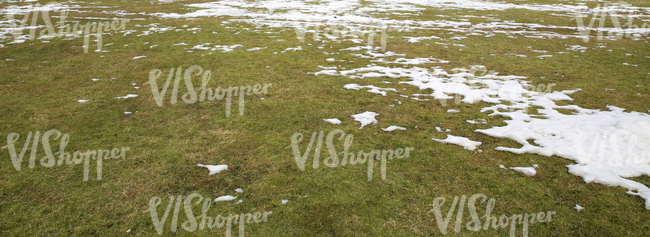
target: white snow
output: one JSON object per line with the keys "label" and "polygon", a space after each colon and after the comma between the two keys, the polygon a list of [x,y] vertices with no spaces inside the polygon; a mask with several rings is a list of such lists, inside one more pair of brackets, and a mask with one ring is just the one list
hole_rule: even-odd
{"label": "white snow", "polygon": [[453,144],[461,146],[468,150],[475,150],[478,146],[482,144],[481,142],[473,141],[467,138],[458,136],[455,136],[447,134],[447,138],[443,140],[432,138],[432,140],[445,144]]}
{"label": "white snow", "polygon": [[79,99],[81,100],[77,100],[77,102],[82,103],[88,102],[91,100]]}
{"label": "white snow", "polygon": [[196,166],[200,167],[204,167],[208,169],[209,171],[209,175],[213,175],[219,173],[224,170],[228,170],[228,165],[207,165],[199,164]]}
{"label": "white snow", "polygon": [[147,56],[137,56],[132,59],[135,59],[145,58]]}
{"label": "white snow", "polygon": [[510,169],[511,169],[524,174],[528,176],[534,176],[536,174],[536,170],[535,167],[510,167]]}
{"label": "white snow", "polygon": [[406,128],[397,126],[390,126],[386,128],[382,128],[382,130],[389,132],[391,132],[395,130],[407,130]]}
{"label": "white snow", "polygon": [[253,48],[247,49],[247,51],[258,51],[264,49],[266,49],[266,47],[255,47]]}
{"label": "white snow", "polygon": [[375,116],[378,116],[379,114],[374,112],[366,111],[366,112],[358,114],[353,115],[350,117],[353,117],[355,121],[357,121],[361,123],[361,127],[358,129],[362,129],[363,127],[372,123],[377,124],[378,122],[375,118]]}
{"label": "white snow", "polygon": [[484,119],[475,119],[473,120],[466,120],[467,123],[474,124],[487,124],[487,121]]}
{"label": "white snow", "polygon": [[226,196],[221,196],[216,198],[214,201],[214,202],[225,201],[231,201],[236,199],[237,197],[238,196],[224,195]]}
{"label": "white snow", "polygon": [[239,193],[243,193],[244,192],[241,188],[237,188],[236,190],[235,188],[235,192]]}
{"label": "white snow", "polygon": [[342,123],[338,118],[335,118],[331,119],[322,119],[326,122],[328,122],[335,125],[338,125]]}
{"label": "white snow", "polygon": [[573,208],[577,210],[578,213],[579,211],[584,209],[585,208],[579,205],[577,203],[576,206]]}
{"label": "white snow", "polygon": [[442,60],[434,58],[414,58],[410,59],[404,58],[398,58],[392,61],[385,60],[384,58],[380,58],[376,60],[370,60],[370,62],[376,62],[390,64],[390,63],[394,64],[411,65],[415,65],[431,63],[438,63],[442,64],[449,63],[449,61]]}
{"label": "white snow", "polygon": [[416,43],[421,41],[422,40],[423,40],[439,39],[440,40],[442,38],[435,36],[431,36],[429,37],[405,37],[403,38],[407,39],[408,44],[409,43]]}
{"label": "white snow", "polygon": [[386,96],[388,91],[398,92],[396,89],[392,88],[382,88],[370,85],[365,86],[361,86],[357,84],[347,84],[343,86],[345,87],[343,88],[350,90],[359,90],[363,88],[366,88],[371,89],[367,92],[383,95],[381,96]]}
{"label": "white snow", "polygon": [[[448,0],[414,0],[396,1],[392,0],[348,1],[336,0],[319,2],[290,0],[270,0],[248,1],[227,0],[214,2],[197,3],[186,5],[196,11],[185,13],[153,13],[148,15],[166,18],[228,17],[232,21],[251,23],[273,27],[294,27],[300,40],[310,37],[306,32],[314,32],[312,26],[338,25],[347,28],[347,33],[337,34],[322,34],[312,37],[318,41],[340,41],[345,40],[360,44],[368,33],[381,34],[379,29],[386,28],[395,29],[400,32],[408,31],[412,28],[441,29],[454,33],[458,32],[464,35],[483,35],[488,38],[501,33],[508,36],[521,35],[525,37],[542,39],[551,38],[585,38],[577,31],[583,29],[576,26],[553,25],[542,22],[536,23],[524,23],[497,19],[481,23],[472,23],[467,21],[467,17],[485,17],[483,13],[474,13],[479,16],[466,15],[459,19],[454,17],[442,20],[400,20],[399,17],[405,15],[416,15],[427,8],[442,9],[468,9],[472,11],[488,11],[523,10],[543,12],[547,14],[574,17],[580,12],[584,15],[598,10],[568,2],[557,4],[535,4],[482,1]],[[636,28],[628,30],[609,27],[594,28],[588,30],[611,32],[644,33],[650,29]],[[429,37],[405,37],[410,43],[426,39],[445,40],[433,35]],[[544,29],[564,29],[573,30],[576,34],[563,34],[548,31]],[[635,11],[648,11],[642,7],[621,7],[621,9]],[[454,36],[447,40],[462,40],[467,36]],[[378,18],[376,14],[386,14],[389,16]],[[359,35],[349,32],[361,32]]]}
{"label": "white snow", "polygon": [[219,50],[223,53],[232,51],[238,47],[242,47],[244,46],[240,44],[230,45],[232,46],[224,45],[216,45],[212,47],[208,46],[212,44],[213,43],[203,43],[205,44],[196,45],[192,47],[192,49],[203,50],[207,50],[214,51]]}
{"label": "white snow", "polygon": [[[302,47],[303,46],[298,46],[294,47],[290,47],[285,49],[286,50],[281,51],[281,53],[283,53],[290,50],[295,52],[295,51],[299,50],[303,50]],[[333,68],[336,69],[336,68],[337,67]]]}
{"label": "white snow", "polygon": [[139,96],[136,94],[128,94],[125,96],[119,97],[115,97],[115,99],[122,99],[131,98],[135,98]]}
{"label": "white snow", "polygon": [[[613,106],[606,106],[611,111],[605,111],[585,109],[573,105],[565,106],[558,106],[550,101],[542,102],[537,103],[546,108],[538,110],[544,118],[534,118],[518,111],[512,112],[494,112],[513,120],[504,121],[509,125],[502,127],[495,127],[488,129],[475,131],[496,137],[508,138],[522,144],[521,148],[496,147],[497,150],[507,151],[519,154],[530,153],[548,156],[555,155],[576,161],[578,164],[568,165],[569,173],[582,177],[586,183],[595,182],[611,186],[618,186],[639,192],[634,195],[640,196],[646,200],[646,209],[650,209],[650,189],[645,185],[625,178],[650,174],[650,116],[644,113],[635,112],[625,113],[623,109]],[[556,108],[570,109],[576,112],[569,115],[558,112]],[[527,140],[533,140],[535,144],[530,144]]]}

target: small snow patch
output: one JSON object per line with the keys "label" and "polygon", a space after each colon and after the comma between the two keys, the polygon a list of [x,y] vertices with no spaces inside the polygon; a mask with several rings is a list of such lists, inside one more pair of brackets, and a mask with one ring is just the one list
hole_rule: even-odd
{"label": "small snow patch", "polygon": [[331,119],[322,119],[326,122],[328,122],[332,124],[338,125],[342,123],[339,119],[335,118]]}
{"label": "small snow patch", "polygon": [[524,174],[528,176],[534,176],[536,174],[536,170],[535,167],[510,167],[510,169],[511,169]]}
{"label": "small snow patch", "polygon": [[465,149],[474,151],[478,146],[482,144],[481,142],[473,141],[467,138],[463,137],[450,135],[448,134],[446,139],[443,140],[432,138],[432,140],[442,143],[447,144],[453,144],[463,146]]}
{"label": "small snow patch", "polygon": [[391,132],[395,130],[407,130],[406,128],[397,126],[390,126],[384,129],[383,127],[382,130],[389,132]]}
{"label": "small snow patch", "polygon": [[225,201],[231,201],[236,199],[237,197],[238,196],[224,195],[226,196],[221,196],[216,198],[214,201],[214,202]]}
{"label": "small snow patch", "polygon": [[376,124],[379,122],[374,118],[380,114],[378,113],[367,111],[366,112],[358,114],[353,115],[350,117],[353,117],[355,121],[359,121],[361,123],[361,127],[358,129],[362,129],[363,127],[372,123]]}
{"label": "small snow patch", "polygon": [[136,94],[128,94],[125,96],[119,97],[115,97],[115,99],[122,99],[131,98],[135,98],[139,96]]}
{"label": "small snow patch", "polygon": [[196,165],[199,167],[203,167],[208,168],[209,172],[209,175],[213,175],[219,173],[224,170],[228,170],[228,165],[207,165],[200,164]]}
{"label": "small snow patch", "polygon": [[579,205],[577,203],[576,206],[573,208],[577,210],[578,213],[579,211],[584,209],[585,208]]}

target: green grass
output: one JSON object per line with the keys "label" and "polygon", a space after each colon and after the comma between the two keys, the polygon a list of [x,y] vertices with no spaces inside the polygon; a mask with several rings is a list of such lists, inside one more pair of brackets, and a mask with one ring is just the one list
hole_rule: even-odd
{"label": "green grass", "polygon": [[[89,181],[83,182],[83,165],[41,166],[38,162],[45,154],[39,143],[35,169],[28,168],[28,150],[20,172],[13,168],[7,149],[0,150],[0,216],[0,234],[8,236],[88,236],[157,235],[148,211],[150,198],[162,198],[157,214],[162,215],[171,196],[197,194],[213,199],[222,195],[238,195],[233,189],[243,188],[242,204],[213,203],[209,216],[272,211],[267,222],[246,225],[246,234],[256,236],[441,236],[431,207],[436,196],[447,199],[442,211],[445,216],[454,197],[482,193],[495,200],[494,216],[556,211],[551,222],[530,224],[532,236],[641,236],[650,231],[650,212],[644,209],[644,199],[625,194],[626,189],[584,182],[581,178],[569,174],[565,166],[574,162],[554,156],[518,155],[494,150],[496,146],[519,147],[517,143],[472,132],[479,129],[505,125],[503,119],[478,112],[487,103],[441,105],[438,101],[416,102],[390,93],[386,96],[342,89],[348,83],[379,85],[379,81],[392,81],[395,88],[407,94],[422,93],[413,87],[396,84],[397,78],[362,79],[308,74],[320,70],[317,65],[357,68],[371,63],[348,54],[324,55],[323,51],[334,52],[355,45],[349,42],[327,43],[324,51],[309,37],[301,44],[292,28],[273,35],[240,30],[256,26],[240,24],[219,25],[226,17],[188,20],[145,19],[131,21],[127,28],[140,30],[132,35],[104,35],[106,53],[82,52],[83,39],[68,41],[57,38],[46,44],[39,41],[10,45],[0,50],[0,136],[3,140],[11,132],[20,134],[19,153],[28,133],[56,129],[70,136],[67,152],[130,147],[125,159],[105,160],[102,180],[95,179],[95,164],[91,163]],[[533,85],[556,83],[555,90],[582,88],[571,103],[585,108],[600,109],[613,105],[635,111],[647,111],[650,98],[647,67],[650,51],[645,40],[590,41],[586,44],[580,39],[543,39],[471,36],[459,42],[468,47],[442,46],[426,40],[415,44],[406,43],[402,36],[453,36],[441,31],[389,32],[388,50],[412,57],[432,57],[452,61],[448,64],[433,64],[447,69],[482,65],[503,75],[527,76]],[[240,116],[235,101],[229,118],[225,116],[225,100],[169,104],[169,89],[162,107],[157,106],[147,83],[151,69],[162,69],[164,80],[171,68],[196,65],[213,72],[209,88],[272,83],[267,94],[246,96],[244,116]],[[301,153],[313,132],[329,133],[337,128],[354,136],[351,152],[414,147],[409,158],[388,161],[386,180],[381,180],[378,161],[372,181],[367,181],[367,164],[326,168],[321,161],[329,155],[324,145],[319,169],[311,168],[313,156],[309,156],[304,172],[298,169],[290,147],[293,133],[302,133]],[[108,1],[98,5],[119,6],[129,12],[188,12],[183,2],[162,5],[130,1]],[[444,139],[445,134],[436,132],[435,126],[452,129],[452,134],[483,142],[480,152],[434,142],[431,138]],[[170,233],[172,212],[164,228],[164,235],[199,236],[225,235],[224,229],[185,231],[179,226],[187,219],[181,207],[178,233]],[[526,11],[488,12],[501,19],[539,19],[571,25],[568,19],[545,15],[525,16]],[[463,227],[470,219],[466,209],[461,232],[453,232],[455,213],[448,229],[450,236],[504,236],[510,231],[503,229],[472,232]],[[152,23],[184,29],[201,26],[201,32],[167,32],[135,37],[147,28],[134,26]],[[497,164],[512,166],[539,164],[541,168],[534,178],[497,168]],[[185,48],[208,42],[218,45],[244,44],[232,52],[194,50],[191,54]],[[379,124],[362,128],[349,116],[367,111],[379,112]],[[195,164],[228,164],[230,170],[212,176]],[[440,9],[424,10],[418,19],[435,19]],[[393,125],[408,127],[407,131],[384,132],[378,128]],[[569,51],[566,45],[580,44],[590,48],[584,53]],[[530,50],[548,50],[553,58],[538,59]],[[341,118],[343,125],[324,124],[322,118]],[[487,118],[488,124],[471,125],[465,119]],[[278,53],[286,48],[302,45],[303,51]],[[650,179],[644,175],[633,179],[650,186]],[[331,57],[352,61],[344,63],[324,61]],[[113,99],[128,94],[139,94],[139,98]],[[201,204],[192,204],[195,216],[200,214]],[[577,214],[573,207],[576,203],[587,208]],[[50,142],[54,152],[58,151],[58,139]],[[463,111],[457,115],[444,112],[451,108]],[[187,92],[181,80],[179,96]],[[479,216],[485,213],[485,205],[478,206]],[[201,78],[193,78],[194,87],[199,87]],[[259,51],[245,51],[253,47],[268,47]],[[91,13],[71,13],[71,16],[87,16]],[[77,103],[78,98],[98,101]],[[527,58],[503,55],[526,54]],[[390,107],[398,98],[403,104]],[[185,41],[189,46],[171,46]],[[605,43],[606,49],[591,49]],[[623,61],[639,67],[622,66]],[[471,13],[459,11],[451,13],[462,15]],[[263,27],[262,31],[280,31]],[[131,60],[143,54],[146,58]]]}

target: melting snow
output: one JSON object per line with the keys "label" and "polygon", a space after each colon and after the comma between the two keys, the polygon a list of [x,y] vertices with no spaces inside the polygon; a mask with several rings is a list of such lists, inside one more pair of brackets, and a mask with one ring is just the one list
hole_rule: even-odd
{"label": "melting snow", "polygon": [[209,171],[209,175],[213,175],[219,173],[224,170],[228,170],[228,165],[207,165],[199,164],[196,166],[200,167],[204,167],[208,169]]}
{"label": "melting snow", "polygon": [[382,130],[389,132],[391,132],[395,130],[407,130],[406,128],[397,126],[390,126],[384,129],[383,127]]}
{"label": "melting snow", "polygon": [[388,91],[398,92],[396,89],[392,88],[382,88],[370,85],[366,86],[361,86],[357,84],[348,84],[344,86],[345,89],[352,90],[359,90],[362,88],[366,88],[371,89],[367,92],[383,95],[381,96],[386,96]]}
{"label": "melting snow", "polygon": [[476,119],[474,120],[466,120],[467,123],[474,124],[487,124],[487,121],[484,119]]}
{"label": "melting snow", "polygon": [[[494,112],[513,120],[504,121],[509,125],[502,127],[495,127],[477,131],[491,136],[508,138],[522,144],[521,148],[496,147],[497,150],[508,151],[518,154],[530,153],[548,156],[555,155],[575,161],[579,164],[567,165],[570,173],[582,177],[586,183],[595,182],[612,186],[618,186],[639,192],[634,195],[640,196],[646,200],[646,209],[650,209],[650,189],[645,185],[625,178],[650,174],[650,118],[647,114],[636,112],[625,113],[623,109],[612,106],[607,106],[610,111],[584,109],[574,105],[558,106],[549,101],[540,104],[545,108],[537,110],[546,118],[535,118],[519,112]],[[569,115],[563,114],[554,109],[560,108],[574,110],[573,114]],[[527,140],[533,140],[536,145],[530,144]]]}
{"label": "melting snow", "polygon": [[326,122],[328,122],[332,124],[338,125],[342,123],[339,119],[335,118],[331,119],[322,119]]}
{"label": "melting snow", "polygon": [[231,201],[236,199],[237,197],[238,196],[224,195],[226,196],[221,196],[216,198],[214,201],[214,202],[225,201]]}
{"label": "melting snow", "polygon": [[258,51],[264,49],[266,49],[266,47],[255,47],[253,48],[247,49],[247,51]]}
{"label": "melting snow", "polygon": [[372,123],[376,124],[379,122],[374,117],[379,115],[378,113],[366,111],[366,112],[358,114],[353,115],[350,117],[353,117],[355,121],[357,121],[361,123],[361,127],[358,129],[362,129],[363,127]]}
{"label": "melting snow", "polygon": [[447,138],[443,140],[432,138],[432,140],[442,143],[447,144],[453,144],[457,145],[462,146],[466,149],[471,151],[475,150],[478,146],[482,144],[481,142],[473,141],[467,138],[458,136],[455,136],[447,134]]}
{"label": "melting snow", "polygon": [[536,174],[536,170],[535,167],[510,167],[510,169],[511,169],[524,174],[528,176],[534,176]]}
{"label": "melting snow", "polygon": [[135,98],[139,96],[136,94],[128,94],[125,96],[119,97],[115,97],[115,99],[122,99],[131,98]]}

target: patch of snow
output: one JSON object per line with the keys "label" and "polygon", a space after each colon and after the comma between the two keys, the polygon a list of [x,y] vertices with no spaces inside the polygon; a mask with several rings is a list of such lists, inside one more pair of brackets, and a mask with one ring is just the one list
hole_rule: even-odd
{"label": "patch of snow", "polygon": [[122,99],[131,98],[135,98],[139,96],[136,94],[128,94],[125,96],[119,97],[115,97],[115,99]]}
{"label": "patch of snow", "polygon": [[372,123],[376,124],[379,122],[374,118],[379,115],[381,114],[379,114],[374,112],[366,111],[366,112],[358,114],[357,114],[350,116],[353,117],[355,121],[357,121],[361,123],[361,127],[358,129],[362,129],[363,127]]}
{"label": "patch of snow", "polygon": [[395,130],[407,130],[406,128],[397,126],[390,126],[384,129],[383,127],[382,130],[384,131],[391,132]]}
{"label": "patch of snow", "polygon": [[335,118],[331,119],[322,119],[326,122],[328,122],[335,125],[338,125],[342,123],[338,118]]}
{"label": "patch of snow", "polygon": [[214,202],[227,201],[231,201],[236,199],[237,197],[238,196],[225,195],[224,196],[216,197],[218,198],[214,199]]}
{"label": "patch of snow", "polygon": [[222,172],[220,171],[228,170],[228,165],[207,165],[200,164],[196,165],[199,167],[203,167],[208,169],[209,171],[209,175],[213,175]]}
{"label": "patch of snow", "polygon": [[455,136],[447,134],[447,138],[443,140],[432,138],[432,140],[445,144],[453,144],[457,145],[462,146],[466,149],[471,151],[475,150],[478,146],[482,144],[481,142],[473,141],[467,138],[458,136]]}
{"label": "patch of snow", "polygon": [[528,176],[534,176],[536,174],[536,170],[535,167],[510,167],[510,169],[511,169],[524,174]]}
{"label": "patch of snow", "polygon": [[264,49],[266,49],[266,47],[255,47],[253,48],[247,49],[247,51],[258,51]]}
{"label": "patch of snow", "polygon": [[577,210],[578,213],[579,211],[584,209],[585,208],[579,205],[577,203],[576,206],[573,208]]}

